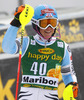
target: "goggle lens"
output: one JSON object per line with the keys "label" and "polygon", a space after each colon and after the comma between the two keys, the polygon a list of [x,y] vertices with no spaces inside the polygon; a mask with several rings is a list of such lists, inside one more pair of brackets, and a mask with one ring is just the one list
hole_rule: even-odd
{"label": "goggle lens", "polygon": [[57,19],[41,19],[43,20],[39,20],[39,26],[43,28],[46,28],[49,24],[53,27],[56,27],[57,25]]}

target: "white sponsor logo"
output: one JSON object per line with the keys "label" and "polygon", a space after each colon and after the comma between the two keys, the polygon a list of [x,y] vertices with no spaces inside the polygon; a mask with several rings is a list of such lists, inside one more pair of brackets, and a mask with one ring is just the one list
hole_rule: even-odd
{"label": "white sponsor logo", "polygon": [[57,42],[57,46],[63,48],[63,42]]}
{"label": "white sponsor logo", "polygon": [[22,83],[25,84],[29,84],[27,83],[32,84],[44,85],[49,86],[58,87],[58,79],[56,78],[51,77],[37,76],[27,75],[23,75],[22,78]]}
{"label": "white sponsor logo", "polygon": [[32,40],[31,38],[31,45],[36,45],[36,44],[35,40]]}

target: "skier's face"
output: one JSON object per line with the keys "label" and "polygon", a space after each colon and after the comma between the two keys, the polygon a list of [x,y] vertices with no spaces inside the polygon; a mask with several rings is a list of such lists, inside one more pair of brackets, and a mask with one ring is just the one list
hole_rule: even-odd
{"label": "skier's face", "polygon": [[53,28],[49,26],[49,27],[45,29],[41,29],[40,27],[40,32],[45,39],[49,39],[52,35],[53,34],[55,29],[53,29]]}

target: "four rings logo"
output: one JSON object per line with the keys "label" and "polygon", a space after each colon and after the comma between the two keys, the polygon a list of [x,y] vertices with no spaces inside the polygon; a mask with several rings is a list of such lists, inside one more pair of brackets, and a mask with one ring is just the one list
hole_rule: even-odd
{"label": "four rings logo", "polygon": [[51,54],[55,52],[53,49],[49,48],[41,48],[43,49],[38,49],[39,52],[43,54]]}

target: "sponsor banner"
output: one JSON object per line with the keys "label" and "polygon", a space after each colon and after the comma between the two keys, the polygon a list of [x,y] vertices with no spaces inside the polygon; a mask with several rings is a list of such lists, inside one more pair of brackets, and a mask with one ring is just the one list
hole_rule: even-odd
{"label": "sponsor banner", "polygon": [[35,84],[47,86],[58,87],[58,79],[56,78],[43,76],[37,76],[27,75],[23,75],[22,78],[22,83],[25,84]]}
{"label": "sponsor banner", "polygon": [[84,26],[84,18],[76,18],[78,19],[73,19],[60,21],[59,25],[60,27],[60,32],[62,41],[63,40],[67,43],[71,43],[75,42],[84,41],[84,30],[83,32]]}
{"label": "sponsor banner", "polygon": [[2,47],[2,42],[7,29],[2,29],[4,30],[0,30],[0,53],[2,53],[3,52]]}
{"label": "sponsor banner", "polygon": [[[56,35],[57,37],[62,39],[63,40],[68,43],[79,42],[80,41],[84,41],[84,30],[83,32],[84,28],[84,17],[82,18],[78,18],[67,20],[60,20],[59,23],[59,28],[58,26],[57,30],[61,30],[60,31],[60,34],[58,34],[59,32],[59,31],[56,31],[55,37]],[[34,35],[37,33],[33,30],[32,25],[27,25],[25,28],[24,36],[30,35]],[[3,28],[5,29],[0,29],[0,53],[2,53],[3,52],[2,47],[2,41],[7,29],[8,28]],[[21,29],[20,27],[17,33],[17,37],[20,37],[21,35]],[[58,35],[60,35],[61,33],[61,36]]]}
{"label": "sponsor banner", "polygon": [[[18,62],[18,58],[13,58],[15,59],[11,58],[13,59],[6,59],[0,60],[0,100],[15,100],[16,85],[17,70],[18,63],[16,62]],[[21,81],[21,78],[20,79]]]}

